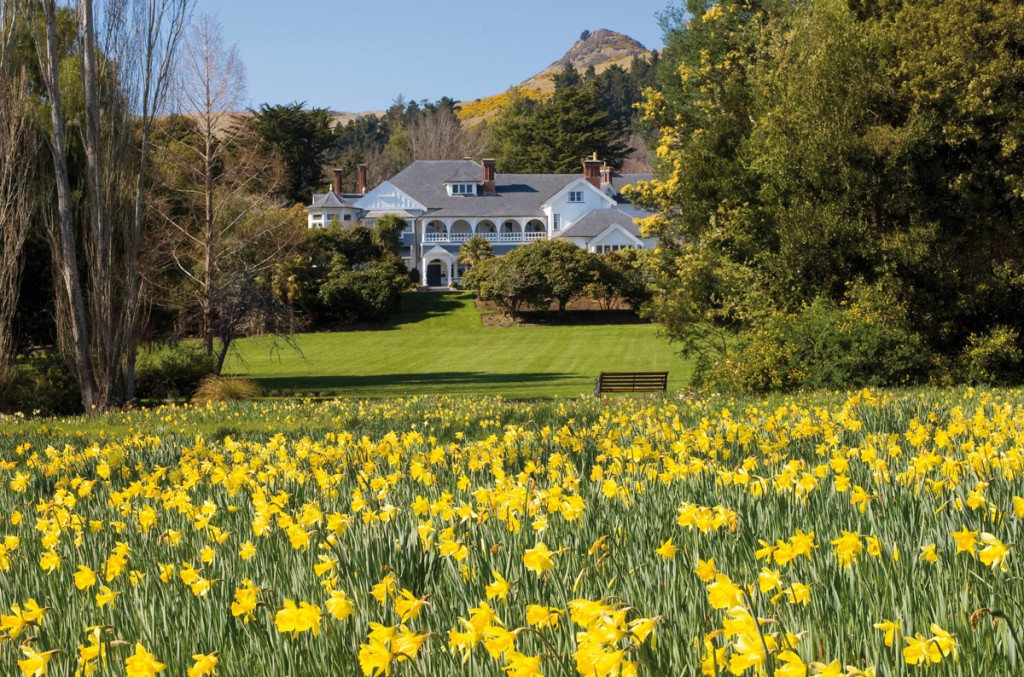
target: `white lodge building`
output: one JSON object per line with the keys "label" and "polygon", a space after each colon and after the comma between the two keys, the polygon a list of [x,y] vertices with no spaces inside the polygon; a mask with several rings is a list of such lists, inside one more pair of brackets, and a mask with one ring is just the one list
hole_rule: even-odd
{"label": "white lodge building", "polygon": [[643,238],[633,218],[647,216],[621,196],[622,187],[638,180],[652,178],[649,174],[617,174],[594,156],[583,161],[583,174],[496,174],[494,160],[417,161],[371,190],[366,191],[366,166],[360,165],[357,194],[342,194],[340,174],[337,170],[329,193],[313,195],[312,204],[306,207],[309,228],[325,227],[334,221],[344,224],[372,226],[374,219],[390,213],[407,220],[410,225],[402,235],[402,255],[410,269],[418,269],[423,286],[446,286],[461,279],[464,268],[456,261],[460,245],[475,234],[490,240],[497,256],[530,241],[560,237],[590,251],[600,253],[627,248],[652,248],[655,240]]}

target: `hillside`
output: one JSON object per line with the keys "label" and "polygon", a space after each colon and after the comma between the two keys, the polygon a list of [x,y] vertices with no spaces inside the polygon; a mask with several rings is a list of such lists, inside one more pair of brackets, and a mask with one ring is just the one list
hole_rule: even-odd
{"label": "hillside", "polygon": [[[220,138],[224,138],[225,133],[237,122],[240,122],[254,114],[250,111],[243,111],[239,112],[233,112],[223,116],[219,119],[219,123],[213,132]],[[380,116],[384,114],[384,111],[370,111],[358,113],[344,112],[331,112],[332,117],[331,126],[339,125],[343,126],[354,120],[360,120],[369,116]],[[186,116],[198,119],[198,115],[192,114],[186,114]]]}
{"label": "hillside", "polygon": [[[554,91],[553,77],[569,63],[582,72],[593,66],[597,74],[614,65],[618,65],[628,70],[635,55],[645,57],[651,53],[642,44],[630,37],[607,29],[598,29],[583,40],[579,40],[558,60],[539,73],[516,86],[522,95],[540,100],[549,97]],[[488,120],[508,102],[509,90],[496,95],[468,102],[462,102],[459,106],[459,118],[469,126]]]}
{"label": "hillside", "polygon": [[[543,99],[550,97],[554,90],[553,77],[570,63],[582,73],[592,66],[598,74],[616,64],[629,71],[634,56],[648,57],[651,53],[641,43],[626,35],[606,29],[597,29],[584,40],[579,40],[559,59],[540,72],[516,86],[521,94],[530,98]],[[458,106],[458,117],[469,127],[492,118],[507,103],[510,89],[502,93],[468,102],[460,102]],[[369,116],[382,116],[384,111],[356,112],[332,112],[334,125],[344,125],[353,120],[359,120]],[[224,119],[223,125],[231,124],[234,117],[242,118],[252,114],[244,110]]]}

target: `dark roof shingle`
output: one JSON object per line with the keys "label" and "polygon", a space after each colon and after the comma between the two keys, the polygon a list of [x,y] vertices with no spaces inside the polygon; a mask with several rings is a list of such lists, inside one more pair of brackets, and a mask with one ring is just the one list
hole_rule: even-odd
{"label": "dark roof shingle", "polygon": [[306,209],[317,208],[330,208],[353,207],[354,200],[361,196],[340,196],[331,191],[326,194],[314,194],[312,202]]}
{"label": "dark roof shingle", "polygon": [[593,210],[582,217],[565,230],[560,233],[559,237],[595,237],[599,235],[612,225],[618,225],[635,237],[642,238],[639,228],[635,225],[633,216],[619,209],[610,208]]}
{"label": "dark roof shingle", "polygon": [[[542,204],[571,183],[582,178],[582,174],[507,174],[499,173],[495,175],[495,194],[449,195],[445,183],[482,183],[483,167],[473,160],[421,160],[414,162],[388,180],[400,190],[427,208],[429,214],[438,218],[459,218],[543,217]],[[625,201],[619,194],[622,187],[638,180],[651,178],[650,174],[612,174],[612,186],[617,202]]]}

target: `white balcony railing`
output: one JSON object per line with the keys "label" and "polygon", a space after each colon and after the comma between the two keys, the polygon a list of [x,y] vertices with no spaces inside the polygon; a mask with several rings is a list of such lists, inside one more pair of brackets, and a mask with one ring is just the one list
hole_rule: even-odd
{"label": "white balcony railing", "polygon": [[535,232],[487,233],[467,233],[463,232],[453,233],[423,233],[423,243],[463,243],[475,235],[482,237],[490,242],[499,243],[510,243],[529,242],[547,238],[546,231]]}

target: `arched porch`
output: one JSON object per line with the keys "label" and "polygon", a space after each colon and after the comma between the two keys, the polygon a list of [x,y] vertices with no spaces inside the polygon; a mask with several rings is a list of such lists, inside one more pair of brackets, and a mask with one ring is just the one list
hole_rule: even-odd
{"label": "arched porch", "polygon": [[450,242],[464,242],[473,236],[473,229],[468,221],[461,219],[453,223],[450,230]]}
{"label": "arched porch", "polygon": [[439,247],[435,247],[423,254],[420,267],[421,275],[421,285],[427,287],[447,287],[455,280],[457,263],[456,255]]}
{"label": "arched porch", "polygon": [[524,239],[527,241],[531,241],[546,238],[547,232],[544,222],[538,219],[532,219],[527,222],[524,235]]}
{"label": "arched porch", "polygon": [[502,223],[498,239],[499,242],[517,242],[522,241],[522,228],[519,222],[514,219],[506,219]]}

